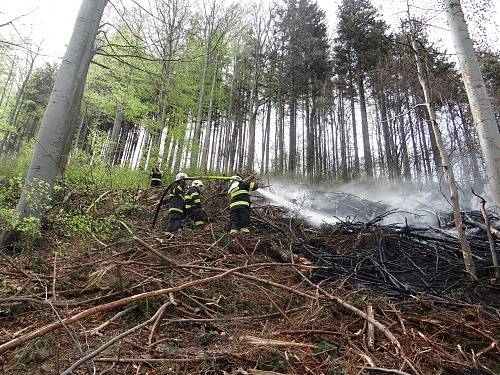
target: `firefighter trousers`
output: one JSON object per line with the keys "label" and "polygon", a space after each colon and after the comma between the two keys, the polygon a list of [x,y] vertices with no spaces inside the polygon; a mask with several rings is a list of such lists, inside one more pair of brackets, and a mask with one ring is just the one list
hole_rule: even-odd
{"label": "firefighter trousers", "polygon": [[231,230],[239,230],[243,228],[247,228],[250,224],[250,207],[246,206],[241,207],[237,207],[230,210],[230,216]]}
{"label": "firefighter trousers", "polygon": [[184,215],[179,212],[169,212],[168,217],[168,222],[166,230],[167,232],[174,233],[181,229],[182,225],[183,216]]}

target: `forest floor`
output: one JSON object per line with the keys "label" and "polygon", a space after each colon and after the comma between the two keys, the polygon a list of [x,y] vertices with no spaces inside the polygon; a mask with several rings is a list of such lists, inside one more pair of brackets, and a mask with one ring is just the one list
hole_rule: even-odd
{"label": "forest floor", "polygon": [[83,356],[91,353],[89,360],[75,367],[74,374],[385,374],[500,374],[500,287],[493,283],[484,240],[475,239],[479,281],[471,284],[459,264],[460,254],[452,239],[435,241],[421,233],[414,234],[395,228],[349,222],[317,230],[258,199],[254,200],[253,219],[254,229],[250,234],[233,238],[228,235],[228,209],[223,186],[213,183],[205,194],[207,211],[211,221],[203,231],[183,231],[168,241],[161,236],[162,222],[151,232],[150,226],[159,191],[150,190],[129,192],[125,195],[116,192],[72,193],[56,210],[63,212],[65,207],[104,216],[119,205],[123,220],[135,235],[117,226],[112,240],[104,240],[97,235],[91,240],[66,232],[58,225],[49,225],[37,247],[16,254],[2,249],[0,307],[0,365],[3,374],[61,374],[70,369]]}

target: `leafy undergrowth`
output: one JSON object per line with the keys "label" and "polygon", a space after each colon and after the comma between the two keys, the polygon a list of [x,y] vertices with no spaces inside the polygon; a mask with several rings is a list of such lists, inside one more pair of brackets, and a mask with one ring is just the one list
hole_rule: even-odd
{"label": "leafy undergrowth", "polygon": [[[411,374],[498,374],[499,352],[497,344],[500,328],[497,310],[484,304],[427,297],[423,294],[402,300],[388,298],[376,290],[349,282],[349,277],[322,279],[319,288],[312,282],[316,273],[308,260],[300,257],[298,244],[309,238],[330,236],[328,231],[318,232],[256,199],[253,216],[254,230],[248,235],[233,238],[228,235],[228,213],[223,184],[211,184],[205,194],[211,224],[199,231],[184,231],[168,241],[161,236],[162,222],[152,233],[150,226],[159,191],[149,190],[100,191],[92,194],[74,191],[54,211],[37,246],[14,254],[3,251],[0,269],[2,284],[0,303],[0,349],[10,346],[0,357],[3,374],[61,374],[84,355],[94,351],[120,334],[146,321],[150,322],[114,343],[77,368],[74,373],[139,374],[377,374],[376,368],[392,369]],[[322,241],[323,251],[352,253],[359,230],[341,238],[337,235]],[[371,326],[355,311],[366,311],[371,305],[375,319],[386,328],[375,330],[373,347],[367,341]],[[137,237],[132,238],[119,222],[125,223]],[[43,334],[37,334],[41,327],[56,323]],[[474,292],[474,288],[464,286],[463,295]],[[490,293],[499,293],[492,285]]]}

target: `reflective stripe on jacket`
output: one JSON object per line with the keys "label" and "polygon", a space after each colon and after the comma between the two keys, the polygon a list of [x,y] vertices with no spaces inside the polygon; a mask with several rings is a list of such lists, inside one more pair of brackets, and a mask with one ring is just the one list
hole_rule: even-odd
{"label": "reflective stripe on jacket", "polygon": [[249,192],[257,189],[258,185],[254,182],[240,181],[237,187],[232,189],[228,192],[231,199],[230,209],[242,207],[250,207],[250,196]]}
{"label": "reflective stripe on jacket", "polygon": [[201,198],[198,187],[194,186],[191,186],[186,192],[186,193],[184,197],[185,201],[185,208],[188,209],[194,208],[199,209],[203,208],[202,207],[202,203]]}
{"label": "reflective stripe on jacket", "polygon": [[161,173],[157,173],[153,171],[150,174],[151,180],[154,181],[160,181],[161,183],[162,175],[164,175],[160,172]]}
{"label": "reflective stripe on jacket", "polygon": [[184,213],[184,196],[182,187],[178,184],[174,184],[171,191],[169,198],[169,212],[173,212]]}

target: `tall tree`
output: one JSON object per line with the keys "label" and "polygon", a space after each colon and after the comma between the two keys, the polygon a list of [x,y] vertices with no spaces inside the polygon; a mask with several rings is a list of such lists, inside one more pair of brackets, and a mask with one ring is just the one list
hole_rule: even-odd
{"label": "tall tree", "polygon": [[465,20],[461,5],[460,0],[445,0],[449,26],[450,26],[454,44],[467,93],[472,114],[477,130],[485,164],[491,188],[495,202],[496,210],[500,213],[500,133],[497,121],[496,121],[491,103],[480,68],[477,57],[474,51],[472,41],[469,35],[467,24]]}
{"label": "tall tree", "polygon": [[369,0],[343,0],[339,8],[339,19],[335,49],[337,53],[347,57],[344,62],[351,65],[344,70],[351,71],[355,74],[358,88],[361,117],[365,173],[369,177],[373,177],[373,163],[370,145],[370,139],[366,106],[366,81],[367,73],[373,69],[377,61],[384,53],[387,48],[387,40],[385,36],[387,27],[384,21],[379,18],[377,11],[370,2]]}
{"label": "tall tree", "polygon": [[16,219],[33,218],[40,220],[51,201],[57,176],[65,168],[60,163],[64,149],[65,140],[73,135],[67,133],[75,130],[66,123],[71,115],[71,110],[74,105],[75,99],[81,100],[77,92],[86,75],[92,56],[92,51],[99,25],[107,0],[83,0],[67,50],[60,66],[51,96],[38,134],[37,141],[31,163],[16,211]]}
{"label": "tall tree", "polygon": [[421,85],[425,100],[425,104],[428,112],[431,126],[434,134],[441,159],[442,165],[448,184],[450,192],[450,198],[452,205],[455,225],[463,256],[466,270],[472,278],[476,278],[476,272],[471,250],[463,228],[463,223],[459,200],[458,189],[454,174],[453,167],[451,163],[441,135],[436,116],[431,95],[431,90],[428,83],[420,56],[418,46],[416,40],[412,37],[412,45],[415,55],[418,78]]}

